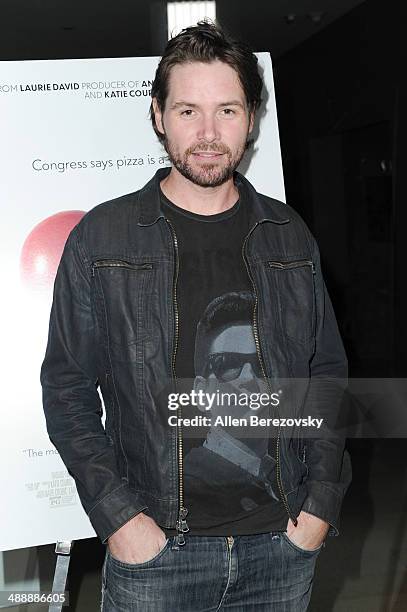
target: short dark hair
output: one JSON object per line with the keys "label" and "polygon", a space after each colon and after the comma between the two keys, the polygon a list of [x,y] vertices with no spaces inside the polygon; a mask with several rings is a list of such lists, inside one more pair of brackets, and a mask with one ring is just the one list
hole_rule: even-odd
{"label": "short dark hair", "polygon": [[[220,26],[207,20],[197,22],[197,25],[186,28],[168,42],[157,68],[151,91],[152,98],[156,98],[159,108],[164,112],[168,91],[168,85],[171,68],[175,65],[190,62],[201,62],[208,63],[219,60],[227,64],[236,71],[244,92],[249,112],[256,112],[262,102],[261,95],[263,80],[259,73],[258,60],[255,54],[243,43],[235,40],[223,31]],[[154,110],[151,102],[150,109],[150,117],[155,132],[161,143],[165,141],[164,135],[157,129]]]}
{"label": "short dark hair", "polygon": [[208,356],[210,347],[214,339],[227,328],[231,326],[240,324],[251,325],[253,320],[253,315],[255,300],[253,294],[249,291],[240,291],[238,292],[230,292],[214,298],[208,305],[198,323],[195,342],[195,353],[194,358],[195,376],[204,375],[206,363]]}

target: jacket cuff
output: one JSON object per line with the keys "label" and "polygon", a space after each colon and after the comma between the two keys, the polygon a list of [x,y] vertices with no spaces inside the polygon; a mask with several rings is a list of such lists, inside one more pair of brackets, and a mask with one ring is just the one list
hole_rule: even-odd
{"label": "jacket cuff", "polygon": [[328,523],[330,527],[328,531],[328,535],[339,536],[339,518],[342,501],[342,497],[338,496],[328,485],[322,482],[314,481],[309,481],[307,485],[308,494],[301,508],[301,510],[314,515]]}
{"label": "jacket cuff", "polygon": [[88,516],[91,523],[102,543],[106,543],[108,538],[123,525],[136,515],[147,508],[147,504],[137,492],[131,490],[126,482],[101,500],[88,512]]}

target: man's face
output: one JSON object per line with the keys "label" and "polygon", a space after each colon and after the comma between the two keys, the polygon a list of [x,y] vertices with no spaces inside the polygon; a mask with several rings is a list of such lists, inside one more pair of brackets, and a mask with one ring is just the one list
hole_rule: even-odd
{"label": "man's face", "polygon": [[[215,337],[211,343],[207,354],[204,376],[196,376],[194,387],[198,393],[201,389],[204,393],[215,394],[218,390],[222,393],[235,393],[242,396],[262,392],[262,386],[260,366],[251,324],[236,324],[228,327]],[[251,413],[246,405],[235,405],[229,406],[227,402],[214,403],[211,408],[211,417],[226,416],[243,417]]]}
{"label": "man's face", "polygon": [[247,389],[255,390],[253,383],[256,378],[260,376],[259,367],[259,362],[253,335],[252,325],[233,325],[223,330],[211,343],[207,366],[208,374],[207,380],[213,382],[215,385],[220,383],[235,387],[235,391]]}
{"label": "man's face", "polygon": [[168,94],[164,112],[161,113],[154,98],[153,102],[157,129],[165,135],[165,147],[173,165],[181,174],[195,184],[205,187],[216,187],[230,179],[243,156],[248,137],[253,127],[253,115],[249,115],[245,96],[236,71],[220,60],[209,63],[193,62],[174,66],[170,71]]}

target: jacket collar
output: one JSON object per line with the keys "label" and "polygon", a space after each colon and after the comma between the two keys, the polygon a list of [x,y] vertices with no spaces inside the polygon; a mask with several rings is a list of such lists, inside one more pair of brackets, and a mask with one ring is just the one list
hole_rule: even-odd
{"label": "jacket collar", "polygon": [[[235,172],[234,179],[241,198],[250,208],[250,214],[251,224],[260,223],[266,220],[278,224],[284,224],[290,222],[289,215],[279,210],[281,203],[270,198],[261,197],[247,179],[240,172]],[[171,167],[166,167],[158,170],[149,182],[143,187],[139,193],[139,200],[140,212],[138,226],[147,226],[156,222],[161,217],[165,217],[161,208],[160,187],[160,182],[171,172]]]}

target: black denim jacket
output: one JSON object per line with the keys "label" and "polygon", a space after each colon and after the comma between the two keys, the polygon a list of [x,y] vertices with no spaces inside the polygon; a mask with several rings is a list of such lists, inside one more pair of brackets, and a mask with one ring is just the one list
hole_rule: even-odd
{"label": "black denim jacket", "polygon": [[[47,349],[41,372],[44,408],[49,436],[75,480],[80,499],[96,532],[103,541],[134,515],[143,510],[163,526],[183,528],[182,474],[179,463],[179,431],[169,425],[157,398],[163,382],[172,378],[178,324],[175,294],[177,269],[177,246],[175,233],[160,209],[159,184],[170,170],[166,168],[159,170],[143,189],[97,206],[85,215],[68,237],[55,282]],[[249,207],[251,228],[242,249],[257,299],[255,321],[259,352],[267,377],[273,363],[273,377],[307,380],[296,414],[317,414],[334,423],[341,409],[341,393],[320,390],[314,383],[337,379],[340,390],[347,375],[347,362],[330,300],[322,277],[318,249],[314,239],[299,215],[289,206],[258,193],[242,175],[236,173],[235,179],[243,204]],[[351,479],[351,468],[343,437],[333,430],[327,436],[303,438],[297,431],[276,438],[275,457],[280,494],[288,515],[295,521],[301,509],[326,520],[331,526],[330,533],[337,534],[341,502]],[[101,391],[107,413],[104,427],[98,385]]]}

